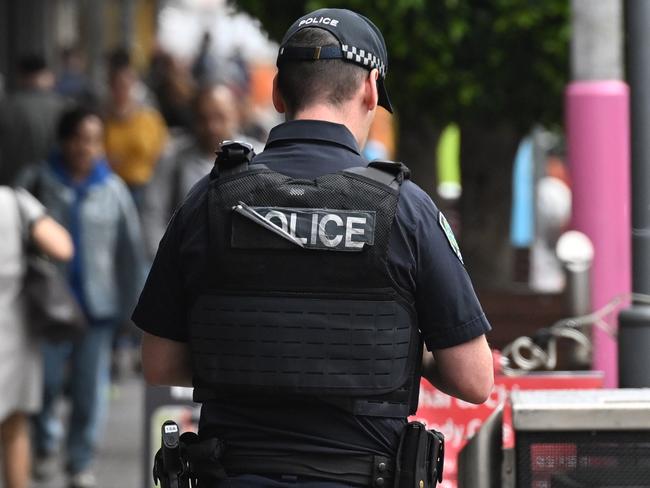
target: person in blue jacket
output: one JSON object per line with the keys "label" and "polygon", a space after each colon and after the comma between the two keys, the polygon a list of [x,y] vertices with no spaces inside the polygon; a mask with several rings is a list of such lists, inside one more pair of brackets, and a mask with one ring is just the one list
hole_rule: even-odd
{"label": "person in blue jacket", "polygon": [[67,372],[70,387],[71,411],[66,443],[68,456],[66,469],[70,476],[70,486],[74,488],[92,487],[96,484],[92,466],[102,414],[106,408],[112,339],[117,326],[127,319],[143,281],[144,255],[139,218],[127,187],[109,168],[103,154],[103,122],[97,114],[85,108],[73,108],[63,114],[57,128],[58,147],[43,164],[25,173],[20,182],[43,203],[49,213],[71,233],[75,249],[74,257],[65,269],[69,284],[88,320],[88,331],[82,339],[73,343],[47,344],[43,347],[44,375],[43,409],[35,418],[36,461],[34,474],[38,477],[49,477],[62,433],[62,424],[55,412],[55,402],[63,388]]}

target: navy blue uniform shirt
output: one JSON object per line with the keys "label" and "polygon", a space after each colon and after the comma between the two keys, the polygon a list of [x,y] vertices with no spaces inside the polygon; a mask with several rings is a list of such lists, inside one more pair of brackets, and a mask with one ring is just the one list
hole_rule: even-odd
{"label": "navy blue uniform shirt", "polygon": [[[401,189],[398,207],[389,245],[389,271],[402,288],[409,290],[415,295],[418,324],[428,350],[451,347],[468,341],[489,331],[490,326],[477,299],[468,275],[439,222],[439,211],[427,194],[411,181],[405,181]],[[271,453],[290,456],[297,452],[314,454],[316,458],[326,452],[352,456],[356,453],[395,454],[399,432],[407,420],[356,416],[314,399],[291,405],[277,400],[243,398],[227,402],[207,401],[202,408],[200,430],[203,435],[217,435],[227,442],[229,453],[246,455]],[[201,292],[202,277],[208,266],[207,190],[209,180],[205,176],[191,191],[173,217],[163,238],[133,318],[139,328],[154,335],[182,342],[188,341],[187,317],[192,304]],[[281,124],[271,131],[265,150],[253,162],[264,164],[271,169],[295,178],[312,178],[357,166],[366,166],[368,162],[361,156],[355,139],[345,126],[322,121],[300,120]]]}

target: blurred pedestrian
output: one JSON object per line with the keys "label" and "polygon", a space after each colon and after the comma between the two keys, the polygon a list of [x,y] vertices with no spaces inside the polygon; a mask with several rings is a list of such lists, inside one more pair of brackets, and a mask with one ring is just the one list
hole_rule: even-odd
{"label": "blurred pedestrian", "polygon": [[19,88],[16,92],[7,96],[0,104],[0,159],[3,163],[0,169],[0,184],[11,184],[22,169],[28,165],[40,162],[47,156],[53,144],[56,121],[65,107],[64,99],[53,90],[55,80],[54,75],[47,66],[42,56],[35,55],[21,57],[18,63]]}
{"label": "blurred pedestrian", "polygon": [[236,85],[233,90],[237,104],[238,115],[240,123],[240,131],[243,136],[263,142],[266,142],[268,135],[268,130],[262,122],[263,117],[259,110],[254,103],[250,91],[240,86]]}
{"label": "blurred pedestrian", "polygon": [[217,66],[216,59],[213,52],[213,45],[212,36],[209,31],[205,31],[202,36],[198,52],[192,65],[191,72],[194,78],[198,84],[204,84],[214,82],[217,76]]}
{"label": "blurred pedestrian", "polygon": [[261,142],[242,135],[240,131],[237,103],[232,91],[225,85],[213,84],[202,87],[198,92],[192,104],[193,122],[193,133],[177,137],[166,154],[161,160],[146,191],[143,212],[143,224],[150,251],[154,255],[159,241],[173,212],[197,181],[210,172],[214,164],[215,154],[220,142],[227,140],[237,140],[250,143],[258,153],[264,148]]}
{"label": "blurred pedestrian", "polygon": [[149,85],[156,97],[161,114],[169,128],[191,129],[192,118],[190,107],[195,89],[195,84],[188,67],[179,60],[167,52],[158,51],[152,60],[149,81]]}
{"label": "blurred pedestrian", "polygon": [[23,177],[25,187],[35,192],[51,214],[71,231],[76,251],[67,271],[70,286],[86,315],[91,327],[82,339],[74,343],[46,344],[43,349],[45,367],[43,409],[35,420],[35,433],[37,460],[35,475],[42,478],[50,475],[62,427],[55,411],[55,403],[64,386],[65,372],[69,370],[71,413],[67,438],[67,470],[70,475],[70,486],[74,488],[92,487],[96,485],[92,467],[102,413],[106,409],[111,347],[115,327],[123,322],[133,304],[142,283],[143,253],[139,220],[127,188],[119,178],[112,173],[105,159],[103,150],[104,126],[98,114],[83,108],[75,108],[65,113],[59,122],[57,134],[60,148],[40,167]]}
{"label": "blurred pedestrian", "polygon": [[57,76],[55,88],[60,95],[74,101],[79,104],[89,105],[93,105],[97,102],[95,93],[86,74],[84,57],[78,47],[74,46],[69,46],[61,49],[61,62],[62,66]]}
{"label": "blurred pedestrian", "polygon": [[28,244],[32,244],[46,255],[58,260],[70,260],[73,252],[72,240],[66,230],[45,213],[45,209],[35,198],[25,191],[2,186],[0,190],[0,257],[0,354],[2,358],[0,365],[0,442],[2,453],[2,473],[4,488],[28,488],[30,472],[30,447],[28,414],[36,413],[41,407],[42,387],[42,374],[39,344],[29,336],[24,304],[21,295],[26,268],[25,263],[25,250]]}
{"label": "blurred pedestrian", "polygon": [[140,208],[143,192],[164,149],[168,138],[167,128],[161,115],[154,109],[139,102],[134,91],[138,81],[137,74],[131,65],[129,53],[119,48],[111,54],[109,60],[109,74],[110,96],[106,117],[105,136],[106,154],[111,167],[127,184],[138,208]]}

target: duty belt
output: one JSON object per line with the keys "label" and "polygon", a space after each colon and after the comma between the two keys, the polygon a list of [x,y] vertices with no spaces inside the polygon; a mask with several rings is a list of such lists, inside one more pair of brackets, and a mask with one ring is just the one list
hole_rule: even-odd
{"label": "duty belt", "polygon": [[314,479],[314,470],[304,466],[318,466],[320,473],[317,479],[375,488],[392,487],[395,479],[394,461],[388,457],[377,455],[323,455],[298,453],[291,456],[282,457],[250,456],[230,456],[226,454],[222,460],[224,468],[229,475],[236,474],[255,474],[275,477],[282,475],[288,475],[299,478]]}
{"label": "duty belt", "polygon": [[154,465],[154,482],[160,480],[162,488],[205,488],[234,474],[255,474],[275,477],[314,478],[312,466],[318,466],[318,479],[346,483],[375,488],[434,488],[442,479],[444,456],[444,438],[440,432],[427,430],[423,424],[416,422],[408,423],[401,436],[396,458],[378,455],[353,455],[337,456],[300,453],[287,456],[229,455],[223,443],[217,439],[200,440],[195,433],[186,433],[179,437],[178,426],[169,420],[163,425],[162,446],[156,455]]}

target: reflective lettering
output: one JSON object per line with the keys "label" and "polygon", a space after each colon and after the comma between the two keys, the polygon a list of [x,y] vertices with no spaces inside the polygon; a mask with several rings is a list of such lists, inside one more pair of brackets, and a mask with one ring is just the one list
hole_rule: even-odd
{"label": "reflective lettering", "polygon": [[345,248],[361,248],[364,246],[364,242],[360,241],[353,241],[352,238],[353,235],[363,235],[366,231],[362,228],[355,228],[353,224],[360,224],[365,225],[367,220],[365,217],[355,217],[349,216],[346,221],[345,244]]}
{"label": "reflective lettering", "polygon": [[343,235],[337,235],[333,238],[329,238],[327,234],[326,227],[329,222],[335,222],[337,226],[343,227],[343,220],[338,215],[332,214],[326,214],[321,220],[319,225],[319,229],[318,233],[320,241],[327,247],[336,247],[343,239]]}
{"label": "reflective lettering", "polygon": [[289,233],[293,236],[298,238],[303,244],[307,244],[307,239],[302,237],[298,237],[296,235],[297,219],[297,215],[296,213],[292,213],[291,212],[290,217]]}
{"label": "reflective lettering", "polygon": [[340,20],[334,19],[327,17],[322,17],[318,18],[314,17],[309,17],[311,18],[304,19],[300,21],[299,26],[314,24],[319,24],[330,25],[334,27],[338,25],[339,21]]}
{"label": "reflective lettering", "polygon": [[[370,246],[374,246],[375,235],[376,211],[364,210],[296,208],[272,207],[251,207],[260,217],[275,227],[284,231],[283,237],[292,242],[310,249],[349,251],[359,252]],[[248,249],[261,248],[268,244],[267,239],[261,238],[259,243],[249,239],[249,231],[242,229],[241,225],[234,222],[231,240],[234,246]],[[256,222],[271,231],[265,223]]]}
{"label": "reflective lettering", "polygon": [[271,210],[273,211],[270,211],[265,215],[265,219],[271,222],[274,217],[277,217],[280,221],[281,226],[284,231],[287,232],[288,230],[288,223],[286,215],[281,212],[275,210]]}
{"label": "reflective lettering", "polygon": [[311,229],[311,234],[310,244],[315,246],[317,237],[318,219],[318,214],[314,213],[312,216]]}

